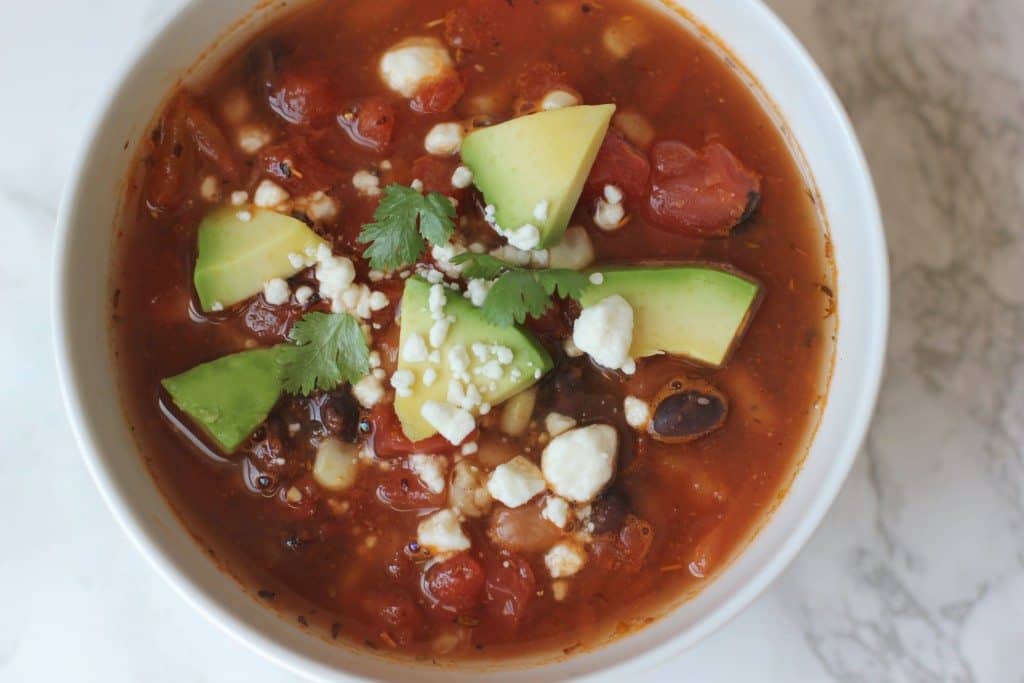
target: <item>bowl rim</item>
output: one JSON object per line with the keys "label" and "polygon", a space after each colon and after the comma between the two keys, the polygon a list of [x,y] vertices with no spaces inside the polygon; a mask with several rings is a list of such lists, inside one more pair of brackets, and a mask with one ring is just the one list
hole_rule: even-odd
{"label": "bowl rim", "polygon": [[[68,273],[76,255],[69,249],[74,222],[72,209],[88,186],[84,171],[97,146],[104,124],[118,105],[130,75],[148,53],[203,3],[188,0],[159,18],[143,32],[104,85],[104,94],[93,108],[82,139],[72,159],[60,203],[55,227],[50,311],[54,352],[61,396],[73,436],[90,475],[111,514],[139,552],[177,594],[224,633],[287,670],[308,679],[352,679],[353,673],[328,667],[263,634],[198,587],[192,577],[181,570],[149,534],[117,490],[111,468],[104,459],[96,429],[81,406],[89,393],[76,376],[70,345],[68,312],[75,286]],[[682,634],[591,674],[603,676],[652,667],[678,655],[732,620],[770,586],[806,544],[835,499],[854,462],[868,430],[881,385],[887,344],[890,309],[889,266],[881,213],[868,165],[851,123],[832,86],[799,40],[763,0],[747,0],[746,10],[755,14],[755,20],[773,31],[800,72],[793,77],[802,79],[824,102],[841,138],[832,141],[851,166],[858,183],[850,192],[857,197],[868,223],[864,227],[868,251],[864,256],[872,267],[869,273],[880,307],[867,322],[870,342],[864,365],[862,385],[847,417],[847,426],[834,460],[811,503],[782,542],[769,551],[769,559],[742,586]],[[773,105],[772,93],[761,86]],[[839,367],[838,353],[833,362]]]}

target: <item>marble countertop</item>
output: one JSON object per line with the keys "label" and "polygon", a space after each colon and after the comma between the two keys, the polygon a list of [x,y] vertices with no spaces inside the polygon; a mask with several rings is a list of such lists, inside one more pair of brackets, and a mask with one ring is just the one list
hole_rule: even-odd
{"label": "marble countertop", "polygon": [[[1007,0],[773,0],[772,4],[805,43],[833,82],[852,117],[875,175],[886,221],[893,269],[893,317],[888,369],[873,429],[841,496],[805,550],[766,594],[718,634],[650,677],[652,681],[1024,681],[1024,302],[1024,41],[1024,2]],[[4,549],[0,554],[0,681],[295,681],[223,634],[186,606],[132,548],[105,508],[80,461],[59,401],[49,339],[50,262],[56,206],[70,159],[98,93],[131,47],[128,37],[182,0],[65,0],[0,4],[0,149],[0,220],[6,240],[0,260],[0,292],[6,313],[0,348],[1,395]]]}

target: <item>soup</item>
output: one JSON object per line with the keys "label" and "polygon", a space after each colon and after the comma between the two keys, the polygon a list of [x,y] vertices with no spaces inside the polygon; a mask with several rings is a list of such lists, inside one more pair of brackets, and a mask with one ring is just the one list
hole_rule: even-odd
{"label": "soup", "polygon": [[117,244],[113,297],[113,339],[127,413],[154,478],[194,535],[256,598],[324,637],[384,652],[440,661],[572,653],[641,625],[702,587],[743,547],[783,494],[816,424],[833,351],[834,280],[813,196],[780,131],[753,91],[710,42],[658,8],[632,0],[528,2],[524,0],[353,0],[311,3],[271,24],[201,84],[172,93],[142,151]]}

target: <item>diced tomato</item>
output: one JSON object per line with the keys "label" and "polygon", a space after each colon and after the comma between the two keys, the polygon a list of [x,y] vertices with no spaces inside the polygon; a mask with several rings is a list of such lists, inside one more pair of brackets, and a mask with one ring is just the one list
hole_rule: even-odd
{"label": "diced tomato", "polygon": [[454,158],[444,158],[428,155],[417,158],[412,164],[411,171],[413,178],[418,179],[423,183],[425,192],[438,192],[458,198],[464,192],[453,187],[451,180],[454,171],[460,163]]}
{"label": "diced tomato", "polygon": [[511,553],[492,553],[487,562],[484,600],[488,615],[500,626],[512,631],[523,621],[528,607],[535,594],[536,582],[534,573],[528,561],[518,555]]}
{"label": "diced tomato", "polygon": [[354,106],[354,120],[350,122],[344,117],[340,119],[344,128],[356,143],[377,151],[384,151],[390,143],[395,123],[395,114],[394,109],[388,101],[381,97],[368,97]]}
{"label": "diced tomato", "polygon": [[460,553],[440,563],[433,565],[426,573],[423,588],[428,598],[435,602],[438,609],[459,614],[466,614],[480,605],[484,587],[485,578],[484,571],[479,562],[467,553]]}
{"label": "diced tomato", "polygon": [[289,66],[277,73],[268,95],[270,108],[285,121],[294,124],[317,127],[329,124],[340,111],[339,100],[339,90],[329,69],[321,62],[308,62]]}
{"label": "diced tomato", "polygon": [[215,164],[227,179],[233,182],[238,181],[241,175],[239,163],[235,156],[234,151],[225,134],[206,109],[187,94],[182,94],[181,103],[185,123],[199,152]]}
{"label": "diced tomato", "polygon": [[727,237],[734,227],[756,210],[760,200],[760,176],[747,168],[726,148],[718,143],[713,143],[696,153],[680,142],[663,142],[656,143],[652,153],[659,176],[652,184],[649,202],[652,222],[663,228],[701,238]]}
{"label": "diced tomato", "polygon": [[[410,595],[400,588],[390,586],[383,588],[369,591],[362,598],[363,611],[375,627],[397,645],[405,645],[415,639],[423,629],[424,619],[422,612]],[[382,638],[386,643],[388,638]]]}
{"label": "diced tomato", "polygon": [[413,110],[425,114],[434,114],[443,113],[451,110],[463,95],[465,87],[461,78],[457,73],[451,73],[444,76],[431,80],[420,87],[409,104]]}
{"label": "diced tomato", "polygon": [[295,136],[261,151],[258,164],[264,175],[268,176],[294,195],[305,194],[318,190],[325,190],[341,184],[343,180],[343,173],[321,160],[305,137]]}
{"label": "diced tomato", "polygon": [[[449,454],[455,451],[456,447],[439,434],[417,442],[410,441],[403,433],[399,422],[392,405],[388,404],[378,404],[371,413],[370,419],[374,427],[373,436],[373,448],[377,456],[383,458],[389,458],[417,453],[438,454]],[[466,438],[472,440],[473,434]]]}
{"label": "diced tomato", "polygon": [[182,199],[182,163],[180,158],[183,152],[185,139],[183,118],[179,107],[171,103],[160,122],[158,137],[152,159],[152,166],[147,179],[147,203],[151,209],[168,210],[176,207]]}
{"label": "diced tomato", "polygon": [[469,51],[473,50],[495,48],[502,46],[508,48],[527,39],[535,33],[535,29],[529,22],[517,21],[516,4],[510,0],[464,0],[460,5],[445,16],[445,38],[449,45],[457,49]]}
{"label": "diced tomato", "polygon": [[243,323],[248,331],[262,342],[268,343],[285,341],[292,326],[303,314],[304,310],[302,306],[297,304],[269,305],[261,295],[252,299],[245,308]]}
{"label": "diced tomato", "polygon": [[591,559],[606,572],[624,571],[630,573],[638,572],[643,566],[654,540],[654,533],[652,525],[646,521],[632,514],[628,514],[617,532],[609,532],[595,536],[591,544]]}
{"label": "diced tomato", "polygon": [[594,194],[601,194],[605,185],[613,185],[619,188],[629,199],[636,200],[643,198],[647,191],[648,180],[650,175],[650,165],[645,155],[628,142],[617,131],[611,130],[606,135],[587,179],[587,186]]}
{"label": "diced tomato", "polygon": [[410,510],[420,510],[440,507],[444,502],[443,494],[437,494],[427,489],[417,476],[410,471],[402,469],[395,469],[381,474],[376,489],[377,499],[392,509],[401,511]]}

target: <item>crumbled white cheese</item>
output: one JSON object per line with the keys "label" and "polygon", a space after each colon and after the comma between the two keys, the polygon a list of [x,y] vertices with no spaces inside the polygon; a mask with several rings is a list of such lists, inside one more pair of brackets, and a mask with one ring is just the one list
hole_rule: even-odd
{"label": "crumbled white cheese", "polygon": [[428,359],[428,350],[425,342],[422,336],[417,333],[411,333],[402,348],[401,352],[401,356],[404,361],[411,362],[426,362]]}
{"label": "crumbled white cheese", "polygon": [[242,126],[239,130],[237,141],[239,148],[247,154],[255,154],[272,140],[272,134],[270,130],[261,124],[247,124]]}
{"label": "crumbled white cheese", "polygon": [[281,305],[286,303],[290,300],[291,292],[288,284],[283,278],[274,278],[264,283],[263,290],[264,299],[271,305]]}
{"label": "crumbled white cheese", "polygon": [[624,414],[627,424],[636,429],[642,429],[647,425],[651,417],[649,404],[642,399],[629,395],[624,400]]}
{"label": "crumbled white cheese", "polygon": [[588,278],[589,282],[594,285],[599,285],[603,284],[604,280],[604,276],[601,272],[596,272],[590,274]]}
{"label": "crumbled white cheese", "polygon": [[369,366],[372,368],[379,368],[381,365],[381,356],[379,351],[374,350],[369,353]]}
{"label": "crumbled white cheese", "polygon": [[473,176],[472,171],[466,166],[460,165],[454,171],[451,178],[451,183],[454,188],[461,189],[467,188],[472,184]]}
{"label": "crumbled white cheese", "polygon": [[447,337],[451,322],[449,318],[442,318],[433,322],[428,334],[430,346],[436,349],[442,345]]}
{"label": "crumbled white cheese", "polygon": [[551,548],[545,555],[545,564],[553,578],[560,578],[574,575],[583,567],[586,561],[585,551],[576,543],[569,541],[562,541]]}
{"label": "crumbled white cheese", "polygon": [[548,92],[542,99],[540,105],[541,109],[546,111],[574,106],[580,104],[580,99],[573,93],[557,89]]}
{"label": "crumbled white cheese", "polygon": [[596,424],[574,429],[553,438],[542,453],[542,470],[552,490],[560,496],[576,502],[585,502],[593,499],[612,478],[618,443],[617,433],[612,426]]}
{"label": "crumbled white cheese", "polygon": [[[464,410],[469,411],[475,408],[482,407],[482,396],[474,383],[464,383],[457,379],[451,379],[448,386],[447,399],[449,403]],[[481,408],[481,415],[485,412]]]}
{"label": "crumbled white cheese", "polygon": [[612,231],[616,230],[624,225],[625,211],[623,204],[607,202],[604,198],[599,198],[597,204],[594,216],[595,225],[605,231]]}
{"label": "crumbled white cheese", "polygon": [[216,177],[212,175],[208,175],[202,180],[200,187],[200,193],[204,200],[210,202],[214,202],[218,200],[220,195],[219,183]]}
{"label": "crumbled white cheese", "polygon": [[417,538],[419,545],[437,554],[467,550],[471,544],[470,540],[463,531],[456,514],[452,510],[446,509],[435,513],[425,519],[418,525]]}
{"label": "crumbled white cheese", "polygon": [[439,40],[431,37],[418,37],[407,39],[389,48],[382,56],[379,65],[380,75],[389,88],[407,98],[412,98],[423,84],[453,70],[452,61],[447,50]]}
{"label": "crumbled white cheese", "polygon": [[432,319],[439,320],[444,317],[444,309],[446,302],[446,295],[444,286],[439,283],[435,283],[431,287],[428,294],[428,309],[431,314]]}
{"label": "crumbled white cheese", "polygon": [[224,305],[219,301],[214,301],[211,305],[211,311],[218,312],[224,310]]}
{"label": "crumbled white cheese", "polygon": [[454,445],[460,444],[476,427],[474,417],[467,411],[447,403],[427,400],[421,407],[421,416],[447,440]]}
{"label": "crumbled white cheese", "polygon": [[249,201],[249,196],[247,192],[238,190],[231,193],[230,198],[230,203],[234,206],[241,206],[245,204]]}
{"label": "crumbled white cheese", "polygon": [[253,197],[253,202],[257,207],[273,208],[287,201],[290,197],[289,193],[283,188],[269,179],[265,179],[260,182],[255,191]]}
{"label": "crumbled white cheese", "polygon": [[314,292],[312,288],[303,284],[295,290],[295,300],[301,305],[306,305],[314,294]]}
{"label": "crumbled white cheese", "polygon": [[372,408],[384,397],[385,391],[383,386],[379,378],[372,374],[368,374],[353,385],[351,389],[353,395],[362,407],[368,409]]}
{"label": "crumbled white cheese", "polygon": [[426,135],[424,142],[424,148],[430,154],[440,156],[451,156],[457,154],[462,144],[464,132],[461,123],[449,122],[435,124]]}
{"label": "crumbled white cheese", "polygon": [[536,204],[533,210],[533,216],[537,221],[542,223],[548,219],[549,203],[547,199],[543,199]]}
{"label": "crumbled white cheese", "polygon": [[460,244],[454,243],[450,243],[443,245],[434,245],[431,250],[431,256],[434,260],[437,267],[445,274],[452,278],[458,278],[461,274],[463,266],[452,264],[451,260],[461,254],[466,252],[466,248]]}
{"label": "crumbled white cheese", "polygon": [[410,186],[412,189],[422,193],[424,189],[424,185],[421,179],[416,178],[411,181]]}
{"label": "crumbled white cheese", "polygon": [[408,459],[408,466],[432,493],[440,493],[444,490],[446,482],[446,469],[447,461],[444,457],[426,454],[411,454]]}
{"label": "crumbled white cheese", "polygon": [[361,194],[365,196],[378,196],[380,193],[380,180],[378,176],[365,170],[360,170],[353,175],[352,182],[353,187]]}
{"label": "crumbled white cheese", "polygon": [[532,462],[523,456],[519,455],[495,468],[488,481],[487,488],[492,497],[510,508],[514,508],[524,504],[543,491],[546,485],[543,475],[538,467]]}
{"label": "crumbled white cheese", "polygon": [[624,196],[622,191],[619,187],[610,184],[606,184],[603,189],[603,196],[610,204],[618,204],[622,203]]}
{"label": "crumbled white cheese", "polygon": [[333,219],[336,217],[339,211],[339,205],[337,200],[319,190],[314,192],[306,198],[305,205],[305,212],[308,217],[315,222]]}
{"label": "crumbled white cheese", "polygon": [[236,213],[236,217],[243,222],[248,222],[252,220],[252,213],[248,210],[241,210]]}
{"label": "crumbled white cheese", "polygon": [[545,427],[550,436],[555,437],[571,429],[576,426],[577,422],[574,418],[557,412],[551,412],[545,418]]}
{"label": "crumbled white cheese", "polygon": [[529,224],[526,224],[514,230],[505,231],[505,235],[510,245],[518,249],[525,251],[533,250],[540,243],[540,233],[536,226]]}
{"label": "crumbled white cheese", "polygon": [[572,337],[576,347],[589,355],[597,364],[609,369],[621,369],[629,375],[635,370],[635,362],[629,357],[629,350],[632,343],[634,318],[632,306],[620,295],[612,295],[595,304],[585,307],[575,322]]}
{"label": "crumbled white cheese", "polygon": [[501,345],[495,344],[490,347],[490,351],[501,365],[510,365],[514,359],[514,353],[511,348]]}
{"label": "crumbled white cheese", "polygon": [[479,448],[478,443],[474,442],[468,442],[462,446],[461,451],[462,455],[472,455],[478,452]]}
{"label": "crumbled white cheese", "polygon": [[454,377],[463,381],[469,381],[469,376],[468,372],[470,364],[470,358],[465,346],[460,344],[452,347],[448,352],[448,361],[449,367]]}
{"label": "crumbled white cheese", "polygon": [[411,388],[415,382],[415,375],[409,370],[405,369],[395,370],[390,379],[390,384],[395,389],[398,396],[405,397],[411,396],[412,392]]}
{"label": "crumbled white cheese", "polygon": [[470,279],[468,283],[465,295],[471,302],[475,306],[482,307],[490,290],[493,285],[492,281],[481,279]]}
{"label": "crumbled white cheese", "polygon": [[427,387],[432,386],[436,382],[437,378],[437,371],[433,367],[429,367],[423,372],[422,379],[422,384]]}
{"label": "crumbled white cheese", "polygon": [[287,257],[289,262],[292,267],[297,269],[305,267],[307,263],[306,258],[302,254],[291,252],[293,253],[289,253]]}
{"label": "crumbled white cheese", "polygon": [[339,257],[333,256],[325,245],[320,245],[317,254],[318,263],[316,267],[315,274],[319,284],[319,293],[322,298],[332,300],[340,298],[343,292],[355,281],[355,270],[351,260],[345,257]]}
{"label": "crumbled white cheese", "polygon": [[571,509],[568,503],[565,499],[550,494],[546,499],[541,513],[543,517],[559,528],[564,529],[568,523]]}

